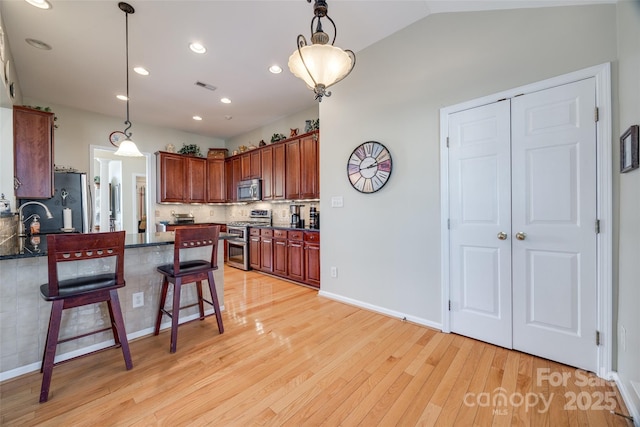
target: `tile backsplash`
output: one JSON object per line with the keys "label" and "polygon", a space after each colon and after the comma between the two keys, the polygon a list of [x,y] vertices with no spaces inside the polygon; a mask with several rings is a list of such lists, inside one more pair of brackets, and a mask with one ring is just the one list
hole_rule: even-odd
{"label": "tile backsplash", "polygon": [[18,225],[18,217],[15,215],[7,217],[0,217],[0,255],[7,255],[16,253],[18,244],[18,234],[19,230]]}

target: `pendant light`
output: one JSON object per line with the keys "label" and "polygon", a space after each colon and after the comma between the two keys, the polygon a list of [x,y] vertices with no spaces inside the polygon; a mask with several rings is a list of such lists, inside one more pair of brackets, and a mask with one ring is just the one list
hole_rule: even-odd
{"label": "pendant light", "polygon": [[132,125],[129,118],[129,53],[128,30],[128,18],[129,14],[133,14],[135,10],[132,6],[125,2],[119,2],[118,6],[125,14],[126,63],[126,121],[123,123],[128,126],[123,130],[126,137],[118,146],[118,149],[114,155],[130,157],[142,157],[143,155],[139,150],[136,145],[131,139],[132,132],[128,132]]}
{"label": "pendant light", "polygon": [[[288,64],[290,71],[297,77],[301,78],[315,92],[315,99],[321,102],[323,96],[331,97],[331,92],[326,90],[331,86],[339,82],[349,75],[355,65],[356,60],[355,55],[351,50],[343,50],[333,45],[337,34],[337,30],[334,22],[327,14],[328,7],[326,0],[315,0],[314,7],[314,16],[311,22],[311,45],[307,45],[307,41],[303,35],[297,35],[297,48],[290,57]],[[326,18],[333,25],[334,31],[333,41],[328,45],[329,35],[323,31],[321,19]],[[314,24],[317,20],[317,25],[314,33]],[[309,4],[312,0],[307,0]]]}

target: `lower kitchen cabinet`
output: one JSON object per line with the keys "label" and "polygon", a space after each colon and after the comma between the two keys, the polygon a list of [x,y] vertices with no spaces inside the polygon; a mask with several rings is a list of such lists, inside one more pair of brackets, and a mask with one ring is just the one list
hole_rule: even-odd
{"label": "lower kitchen cabinet", "polygon": [[310,231],[264,228],[251,228],[249,232],[249,263],[252,269],[276,275],[294,281],[318,288],[320,287],[320,235],[318,231]]}
{"label": "lower kitchen cabinet", "polygon": [[287,277],[292,280],[303,282],[304,280],[304,253],[303,232],[299,231],[290,231],[288,237],[288,273]]}
{"label": "lower kitchen cabinet", "polygon": [[272,236],[274,231],[270,229],[260,229],[260,270],[266,272],[272,272],[273,256],[273,241]]}
{"label": "lower kitchen cabinet", "polygon": [[261,250],[260,239],[260,228],[251,228],[249,232],[249,263],[250,267],[257,270],[261,269]]}
{"label": "lower kitchen cabinet", "polygon": [[319,232],[304,232],[304,250],[305,276],[304,281],[311,286],[320,287],[320,239]]}
{"label": "lower kitchen cabinet", "polygon": [[282,276],[286,276],[288,273],[288,268],[287,243],[288,245],[287,236],[287,231],[277,229],[273,231],[273,273]]}

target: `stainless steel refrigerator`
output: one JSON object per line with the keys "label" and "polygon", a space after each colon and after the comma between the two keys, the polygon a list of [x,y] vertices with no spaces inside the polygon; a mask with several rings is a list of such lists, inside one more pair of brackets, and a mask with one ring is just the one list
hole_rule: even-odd
{"label": "stainless steel refrigerator", "polygon": [[[45,210],[41,206],[35,204],[24,206],[22,218],[26,220],[33,214],[38,214],[40,223],[40,234],[58,233],[70,230],[63,230],[64,226],[63,212],[65,208],[71,209],[71,220],[73,231],[84,233],[90,232],[92,228],[91,220],[92,216],[91,212],[92,206],[89,184],[85,173],[58,172],[54,173],[54,196],[49,199],[18,199],[19,206],[29,201],[37,201],[47,206],[54,217],[48,220]],[[29,220],[24,229],[29,230]]]}

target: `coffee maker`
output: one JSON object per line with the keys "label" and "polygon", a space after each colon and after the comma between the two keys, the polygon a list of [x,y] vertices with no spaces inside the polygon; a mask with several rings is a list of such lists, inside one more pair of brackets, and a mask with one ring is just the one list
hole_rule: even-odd
{"label": "coffee maker", "polygon": [[309,227],[312,229],[319,229],[320,227],[319,217],[319,213],[314,205],[310,207],[309,216]]}
{"label": "coffee maker", "polygon": [[290,226],[293,228],[303,228],[304,226],[304,220],[302,219],[301,212],[301,208],[305,206],[306,205],[301,205],[293,204],[295,205],[290,205],[290,218],[291,216]]}

